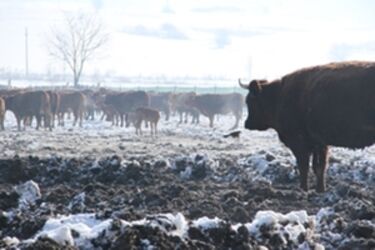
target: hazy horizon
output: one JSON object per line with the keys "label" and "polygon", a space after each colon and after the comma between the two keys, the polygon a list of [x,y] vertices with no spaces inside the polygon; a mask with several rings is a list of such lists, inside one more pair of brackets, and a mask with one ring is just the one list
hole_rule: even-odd
{"label": "hazy horizon", "polygon": [[0,30],[3,35],[0,41],[0,69],[22,71],[25,67],[25,27],[29,36],[29,72],[44,73],[48,71],[61,73],[65,70],[61,63],[49,57],[46,47],[46,39],[52,27],[56,27],[62,24],[64,13],[72,13],[84,12],[95,13],[104,23],[106,30],[110,35],[110,42],[96,60],[89,62],[86,66],[86,73],[92,73],[134,76],[138,75],[151,76],[164,75],[168,77],[205,77],[210,76],[230,79],[245,78],[276,78],[302,67],[334,61],[351,60],[373,60],[375,56],[375,17],[372,12],[375,2],[367,0],[357,1],[288,1],[284,0],[254,1],[210,1],[155,1],[147,0],[131,1],[109,0],[79,0],[75,1],[33,0],[0,1]]}

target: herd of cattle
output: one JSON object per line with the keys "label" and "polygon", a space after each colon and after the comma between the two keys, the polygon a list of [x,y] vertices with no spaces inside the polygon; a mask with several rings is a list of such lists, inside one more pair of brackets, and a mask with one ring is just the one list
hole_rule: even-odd
{"label": "herd of cattle", "polygon": [[91,90],[93,89],[79,90],[38,90],[16,89],[8,89],[4,90],[0,90],[0,124],[2,130],[4,130],[4,122],[6,110],[12,111],[17,121],[18,130],[24,129],[28,126],[31,126],[34,117],[36,121],[36,130],[42,126],[50,130],[56,125],[60,126],[64,126],[64,116],[73,114],[74,119],[73,126],[77,125],[82,126],[83,120],[88,119],[94,120],[95,114],[100,114],[102,120],[110,121],[115,126],[128,127],[131,123],[136,127],[136,133],[141,133],[141,126],[142,122],[151,127],[151,133],[157,133],[157,126],[160,119],[160,113],[164,114],[167,121],[172,113],[177,113],[180,117],[180,123],[184,122],[188,123],[188,116],[192,117],[191,123],[199,123],[199,115],[202,114],[208,118],[210,127],[213,127],[214,117],[218,114],[224,114],[233,113],[236,119],[233,128],[237,128],[242,115],[244,103],[244,99],[242,95],[238,93],[222,94],[197,94],[193,92],[182,93],[133,91],[120,92],[107,89]]}

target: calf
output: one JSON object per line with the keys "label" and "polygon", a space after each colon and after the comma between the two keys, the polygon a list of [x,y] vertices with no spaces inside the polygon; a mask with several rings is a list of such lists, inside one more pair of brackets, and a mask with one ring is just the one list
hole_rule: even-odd
{"label": "calf", "polygon": [[129,113],[128,118],[129,122],[133,123],[136,129],[136,133],[138,136],[138,132],[142,135],[141,125],[142,121],[148,122],[150,123],[151,135],[157,134],[157,126],[160,119],[160,115],[159,111],[154,109],[142,107],[135,109],[135,112],[133,112]]}

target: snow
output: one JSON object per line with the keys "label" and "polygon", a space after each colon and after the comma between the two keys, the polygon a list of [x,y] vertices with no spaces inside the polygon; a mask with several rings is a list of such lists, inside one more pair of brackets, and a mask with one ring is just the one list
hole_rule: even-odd
{"label": "snow", "polygon": [[73,198],[69,204],[68,207],[70,209],[74,208],[78,208],[83,210],[85,206],[85,204],[84,206],[86,196],[85,192],[81,192],[83,193],[80,193],[73,197]]}
{"label": "snow", "polygon": [[[55,218],[51,218],[47,220],[44,226],[40,232],[36,236],[26,242],[31,243],[39,237],[46,237],[50,238],[59,243],[63,245],[77,246],[82,247],[89,247],[91,245],[90,240],[97,237],[101,233],[105,230],[108,229],[112,222],[112,219],[103,220],[99,220],[95,218],[95,214],[92,213],[90,214],[62,215]],[[80,235],[76,238],[73,237],[72,230]]]}
{"label": "snow", "polygon": [[255,218],[253,222],[245,224],[250,234],[257,238],[261,238],[263,233],[261,228],[269,228],[270,232],[278,234],[285,244],[287,243],[284,233],[287,233],[289,237],[293,242],[297,242],[300,234],[306,234],[308,229],[304,226],[308,222],[312,221],[313,217],[308,215],[306,211],[302,210],[300,211],[293,211],[287,214],[283,214],[272,211],[260,211],[256,213]]}
{"label": "snow", "polygon": [[200,218],[192,222],[193,226],[200,228],[204,230],[205,230],[218,227],[222,220],[216,217],[212,219],[209,218],[205,216],[205,217]]}
{"label": "snow", "polygon": [[[30,244],[39,237],[49,237],[60,244],[74,246],[85,249],[91,246],[90,240],[96,238],[104,231],[108,231],[113,221],[112,219],[101,220],[96,218],[95,213],[87,214],[64,215],[48,219],[42,230],[31,239],[24,241]],[[284,215],[273,211],[259,211],[252,222],[244,224],[250,233],[260,240],[262,236],[262,227],[270,228],[273,232],[279,234],[286,245],[285,233],[288,233],[290,238],[293,242],[297,242],[300,234],[305,234],[309,229],[305,228],[304,224],[312,220],[315,216],[308,216],[305,210],[294,211]],[[167,213],[150,216],[141,220],[133,221],[121,221],[123,227],[130,227],[136,225],[142,225],[160,228],[168,234],[184,238],[188,237],[187,233],[189,226],[199,228],[204,231],[209,229],[218,228],[224,221],[218,217],[213,218],[203,217],[197,219],[190,222],[180,213],[175,214]],[[148,240],[144,239],[145,246],[150,246]],[[242,224],[232,225],[232,228],[237,228]],[[79,236],[73,237],[73,231]],[[301,246],[299,249],[308,249]],[[322,211],[317,217],[322,216]],[[13,242],[17,242],[15,238]]]}
{"label": "snow", "polygon": [[5,246],[17,246],[20,242],[18,238],[14,237],[11,237],[7,236],[3,238],[3,242],[7,245]]}
{"label": "snow", "polygon": [[19,202],[19,208],[21,209],[25,209],[30,205],[35,204],[36,200],[41,198],[41,195],[40,190],[38,184],[31,180],[28,181],[15,187],[16,192],[20,195]]}

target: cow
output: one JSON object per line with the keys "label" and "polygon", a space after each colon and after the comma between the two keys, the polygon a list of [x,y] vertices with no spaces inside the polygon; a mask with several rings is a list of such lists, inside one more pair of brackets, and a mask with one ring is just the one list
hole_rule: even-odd
{"label": "cow", "polygon": [[331,63],[302,69],[270,82],[263,80],[253,80],[246,86],[239,81],[240,86],[249,90],[246,99],[248,110],[248,116],[245,123],[245,128],[252,130],[265,130],[271,128],[275,129],[280,139],[294,154],[300,174],[300,185],[303,190],[308,190],[308,174],[311,157],[312,159],[312,167],[317,179],[316,191],[325,192],[325,175],[327,164],[329,146],[335,146],[351,148],[361,148],[372,145],[375,141],[375,62],[351,61],[349,62]]}
{"label": "cow", "polygon": [[185,93],[175,93],[170,96],[171,110],[178,113],[180,118],[178,123],[183,123],[181,122],[187,123],[188,121],[188,115],[192,115],[192,123],[199,123],[199,111],[195,108],[188,104],[190,101],[197,94],[194,92],[187,92]]}
{"label": "cow", "polygon": [[209,118],[209,125],[212,129],[215,115],[232,113],[235,117],[235,123],[231,129],[231,130],[237,128],[243,113],[244,99],[241,93],[231,93],[229,94],[205,94],[197,95],[191,98],[187,103],[196,108],[205,116]]}
{"label": "cow", "polygon": [[15,94],[15,95],[4,97],[6,109],[12,111],[16,117],[18,130],[21,131],[21,121],[25,122],[24,123],[24,129],[25,127],[26,119],[30,119],[35,115],[37,122],[36,130],[40,128],[42,116],[45,120],[45,126],[52,130],[51,122],[51,114],[50,99],[48,94],[44,91],[30,91],[28,92]]}
{"label": "cow", "polygon": [[150,99],[150,107],[156,109],[165,114],[165,120],[168,121],[170,116],[171,108],[170,97],[171,99],[171,93],[168,92],[164,93],[158,93],[150,92],[149,94],[148,92]]}
{"label": "cow", "polygon": [[85,105],[85,96],[80,92],[61,92],[59,93],[60,97],[60,102],[58,116],[59,124],[60,126],[64,126],[64,117],[65,113],[72,111],[74,116],[74,120],[73,125],[74,127],[78,121],[79,122],[79,126],[82,127],[82,123]]}
{"label": "cow", "polygon": [[124,121],[126,121],[126,128],[129,124],[126,118],[127,114],[134,111],[139,107],[145,107],[149,106],[149,98],[148,94],[144,91],[128,91],[130,92],[110,93],[106,95],[104,100],[104,104],[113,107],[119,115],[121,123],[120,126],[123,127],[124,125]]}
{"label": "cow", "polygon": [[95,118],[95,112],[97,108],[95,100],[96,94],[93,90],[89,89],[87,89],[82,91],[85,97],[84,107],[85,113],[85,120],[89,120],[89,118],[92,122]]}
{"label": "cow", "polygon": [[134,112],[130,112],[129,115],[129,121],[134,124],[134,125],[136,129],[136,133],[138,136],[138,131],[141,136],[142,134],[141,125],[142,121],[150,123],[151,135],[157,135],[157,126],[160,119],[160,114],[158,110],[145,107],[138,107]]}
{"label": "cow", "polygon": [[4,122],[5,118],[5,114],[6,110],[5,103],[4,99],[0,97],[0,128],[1,130],[5,130]]}

